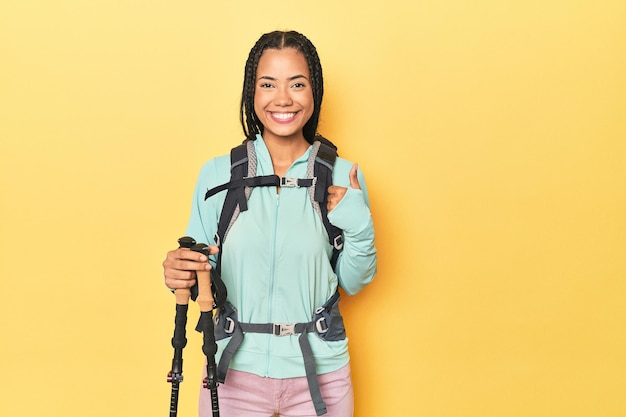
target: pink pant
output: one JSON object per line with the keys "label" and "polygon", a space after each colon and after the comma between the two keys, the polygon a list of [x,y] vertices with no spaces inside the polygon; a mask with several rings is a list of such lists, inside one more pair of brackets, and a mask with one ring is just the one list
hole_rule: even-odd
{"label": "pink pant", "polygon": [[[249,373],[229,369],[225,383],[218,386],[220,416],[229,417],[274,417],[276,414],[281,417],[317,417],[310,395],[306,377],[282,379],[265,378]],[[354,403],[350,365],[346,366],[336,371],[318,376],[322,397],[326,404],[327,412],[323,417],[353,417]],[[200,393],[199,406],[199,417],[212,417],[210,391],[202,388]]]}

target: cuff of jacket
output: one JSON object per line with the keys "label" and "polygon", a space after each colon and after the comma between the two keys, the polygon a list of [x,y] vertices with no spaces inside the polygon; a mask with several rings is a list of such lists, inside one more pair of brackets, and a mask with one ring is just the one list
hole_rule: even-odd
{"label": "cuff of jacket", "polygon": [[347,192],[337,205],[328,215],[329,221],[335,226],[350,234],[356,234],[368,227],[371,221],[371,213],[365,201],[363,191],[359,189],[348,188]]}

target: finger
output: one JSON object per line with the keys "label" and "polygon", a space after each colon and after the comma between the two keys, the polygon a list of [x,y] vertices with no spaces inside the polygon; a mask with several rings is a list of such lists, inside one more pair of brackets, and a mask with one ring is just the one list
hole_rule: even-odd
{"label": "finger", "polygon": [[328,202],[333,202],[336,204],[335,205],[344,197],[347,192],[348,189],[344,187],[335,186],[331,186],[328,190]]}
{"label": "finger", "polygon": [[166,277],[165,280],[165,284],[167,288],[175,290],[177,289],[181,289],[190,288],[194,286],[196,282],[195,278],[187,280],[188,279],[180,279],[176,278]]}
{"label": "finger", "polygon": [[[171,274],[178,274],[179,272],[190,271],[195,271],[210,270],[211,266],[206,256],[198,253],[193,254],[189,254],[189,250],[182,249],[170,252],[162,264],[166,275],[177,276]],[[182,279],[187,279],[186,277]]]}
{"label": "finger", "polygon": [[346,189],[342,187],[335,187],[335,192],[333,193],[329,193],[327,201],[327,211],[329,212],[335,208],[345,193]]}
{"label": "finger", "polygon": [[166,268],[164,272],[164,278],[165,284],[169,289],[190,288],[195,284],[196,280],[196,272],[188,270],[179,270],[170,268]]}
{"label": "finger", "polygon": [[176,270],[185,271],[198,271],[209,270],[211,267],[210,263],[206,262],[200,262],[180,260],[171,264],[171,268]]}
{"label": "finger", "polygon": [[351,188],[356,189],[361,189],[357,176],[358,164],[355,163],[352,167],[349,174]]}
{"label": "finger", "polygon": [[174,281],[178,282],[187,281],[195,281],[196,277],[196,272],[189,270],[177,270],[172,269],[165,271],[164,276],[166,280]]}
{"label": "finger", "polygon": [[[181,248],[171,252],[173,258],[179,259],[183,259],[198,262],[207,262],[208,258],[203,254],[199,252],[192,251],[187,248]],[[219,253],[219,248],[216,246],[208,246],[209,250],[209,254],[212,255]]]}
{"label": "finger", "polygon": [[170,262],[186,261],[201,262],[207,262],[208,260],[207,256],[203,254],[189,250],[188,248],[181,248],[169,252],[166,260]]}
{"label": "finger", "polygon": [[329,197],[334,195],[338,193],[341,188],[343,188],[344,187],[334,186],[336,185],[332,185],[327,188]]}

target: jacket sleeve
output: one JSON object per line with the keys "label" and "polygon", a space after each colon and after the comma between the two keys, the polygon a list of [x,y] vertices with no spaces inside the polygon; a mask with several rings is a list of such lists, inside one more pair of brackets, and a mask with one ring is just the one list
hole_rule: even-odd
{"label": "jacket sleeve", "polygon": [[356,294],[372,281],[377,269],[377,253],[374,240],[374,228],[369,206],[367,190],[364,178],[359,169],[358,178],[361,190],[348,187],[348,191],[339,203],[328,215],[330,222],[343,230],[344,245],[337,262],[336,273],[342,288],[350,295]]}
{"label": "jacket sleeve", "polygon": [[224,198],[226,192],[221,192],[205,201],[205,194],[207,190],[228,180],[229,162],[227,158],[222,157],[213,159],[204,164],[200,171],[193,195],[192,201],[191,212],[186,231],[187,235],[192,237],[199,243],[204,243],[210,245],[215,245],[214,237],[216,232],[217,224]]}

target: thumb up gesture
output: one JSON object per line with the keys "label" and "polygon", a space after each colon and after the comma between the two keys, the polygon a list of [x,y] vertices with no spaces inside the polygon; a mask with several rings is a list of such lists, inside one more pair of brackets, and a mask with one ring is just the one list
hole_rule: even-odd
{"label": "thumb up gesture", "polygon": [[[348,190],[348,188],[339,186],[331,185],[328,189],[328,197],[327,206],[328,212],[332,211],[339,203],[343,198]],[[349,173],[350,187],[354,189],[361,189],[357,178],[357,174],[358,164],[355,163],[352,167]]]}

